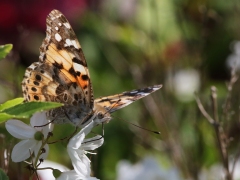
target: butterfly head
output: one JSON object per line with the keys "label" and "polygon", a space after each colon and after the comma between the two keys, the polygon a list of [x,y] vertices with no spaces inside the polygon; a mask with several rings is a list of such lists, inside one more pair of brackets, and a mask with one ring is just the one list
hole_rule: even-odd
{"label": "butterfly head", "polygon": [[95,123],[100,124],[104,123],[108,123],[111,119],[111,115],[110,112],[108,112],[105,108],[101,106],[96,103],[94,105],[94,110],[96,115],[94,119]]}

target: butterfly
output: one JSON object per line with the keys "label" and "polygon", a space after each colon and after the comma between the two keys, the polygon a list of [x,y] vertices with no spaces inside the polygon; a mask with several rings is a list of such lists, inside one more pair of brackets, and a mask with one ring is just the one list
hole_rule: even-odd
{"label": "butterfly", "polygon": [[128,105],[137,100],[146,96],[162,87],[162,85],[156,85],[141,89],[129,91],[110,96],[94,99],[92,86],[89,72],[85,58],[82,49],[72,28],[65,16],[59,10],[52,10],[46,20],[46,37],[40,47],[40,51],[39,62],[35,62],[26,69],[22,84],[22,90],[25,101],[47,101],[63,103],[63,106],[55,109],[50,110],[46,113],[49,120],[56,124],[71,123],[77,127],[83,127],[91,121],[94,120],[97,124],[109,122],[111,118],[111,113]]}

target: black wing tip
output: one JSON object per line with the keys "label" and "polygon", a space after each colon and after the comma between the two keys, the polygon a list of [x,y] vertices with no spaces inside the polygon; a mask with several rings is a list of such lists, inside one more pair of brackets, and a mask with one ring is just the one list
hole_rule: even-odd
{"label": "black wing tip", "polygon": [[146,94],[148,91],[149,93],[154,92],[160,89],[160,87],[161,89],[163,85],[161,84],[157,85],[150,86],[142,89],[140,89],[144,92],[145,90]]}
{"label": "black wing tip", "polygon": [[137,95],[141,95],[139,96],[144,97],[148,95],[153,92],[157,91],[158,90],[162,87],[161,83],[160,85],[155,85],[139,89],[137,89],[129,91],[124,92],[121,94],[128,96],[133,96],[135,97]]}

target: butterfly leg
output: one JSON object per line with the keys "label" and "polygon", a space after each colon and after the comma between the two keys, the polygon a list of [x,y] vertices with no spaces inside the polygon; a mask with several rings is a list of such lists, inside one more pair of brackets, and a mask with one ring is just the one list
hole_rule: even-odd
{"label": "butterfly leg", "polygon": [[67,137],[62,138],[59,140],[54,141],[50,142],[48,142],[48,144],[52,144],[56,143],[60,141],[63,141],[67,139],[68,142],[74,135],[75,135],[78,130],[78,127],[75,127],[75,129],[73,133],[72,132],[70,136],[65,136]]}

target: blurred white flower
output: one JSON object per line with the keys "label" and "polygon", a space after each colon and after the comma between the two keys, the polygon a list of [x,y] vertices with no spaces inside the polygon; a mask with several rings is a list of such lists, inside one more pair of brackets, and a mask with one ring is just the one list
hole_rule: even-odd
{"label": "blurred white flower", "polygon": [[200,86],[200,77],[199,72],[193,69],[188,69],[184,70],[181,70],[175,73],[173,77],[171,74],[171,72],[169,76],[168,77],[167,81],[167,85],[174,93],[177,99],[183,102],[185,102],[192,101],[194,98],[194,92],[199,90]]}
{"label": "blurred white flower", "polygon": [[235,41],[231,44],[232,50],[233,52],[227,57],[227,61],[226,62],[227,66],[229,69],[236,68],[236,70],[240,70],[240,41]]}
{"label": "blurred white flower", "polygon": [[[33,153],[36,155],[39,151],[42,144],[42,138],[46,139],[49,132],[53,130],[53,124],[45,125],[49,122],[46,117],[46,113],[44,112],[39,112],[41,113],[36,113],[31,117],[30,121],[30,125],[28,125],[18,120],[8,120],[5,125],[8,132],[14,137],[22,140],[14,146],[11,156],[13,162],[20,162],[25,160],[31,156],[29,155]],[[49,149],[48,145],[47,144],[44,146],[45,152],[41,154],[40,159],[44,159],[47,157]],[[42,126],[40,127],[34,127],[36,126]]]}
{"label": "blurred white flower", "polygon": [[57,178],[58,180],[65,179],[74,179],[95,180],[96,178],[90,176],[91,172],[90,163],[91,162],[87,156],[86,155],[88,152],[85,150],[93,150],[99,147],[103,144],[104,140],[102,136],[98,135],[92,138],[89,138],[84,140],[85,136],[89,133],[94,126],[95,121],[92,121],[86,126],[78,133],[73,137],[70,140],[67,147],[67,150],[73,165],[74,169],[75,170],[63,172],[59,178]]}
{"label": "blurred white flower", "polygon": [[[208,168],[202,170],[199,176],[199,180],[214,180],[225,179],[225,171],[223,167],[223,165],[218,163],[219,164],[215,164]],[[237,180],[239,180],[240,178],[240,170],[239,172],[240,166],[240,160],[238,161],[237,161],[235,165],[233,174],[232,175],[232,179]],[[234,163],[233,160],[230,160],[229,163],[229,167],[231,173],[233,166]]]}
{"label": "blurred white flower", "polygon": [[175,168],[167,169],[159,166],[155,159],[151,157],[148,157],[146,158],[140,162],[134,165],[131,164],[127,161],[120,161],[117,166],[117,180],[154,180],[158,179],[165,180],[179,180],[181,179],[179,175],[177,170]]}
{"label": "blurred white flower", "polygon": [[[105,0],[102,5],[105,9],[109,11],[109,10],[114,12],[116,17],[117,16],[119,17],[117,18],[125,19],[123,20],[127,21],[131,20],[136,12],[137,8],[137,1],[135,0],[113,0],[115,1],[109,0]],[[110,7],[112,8],[109,8]]]}

